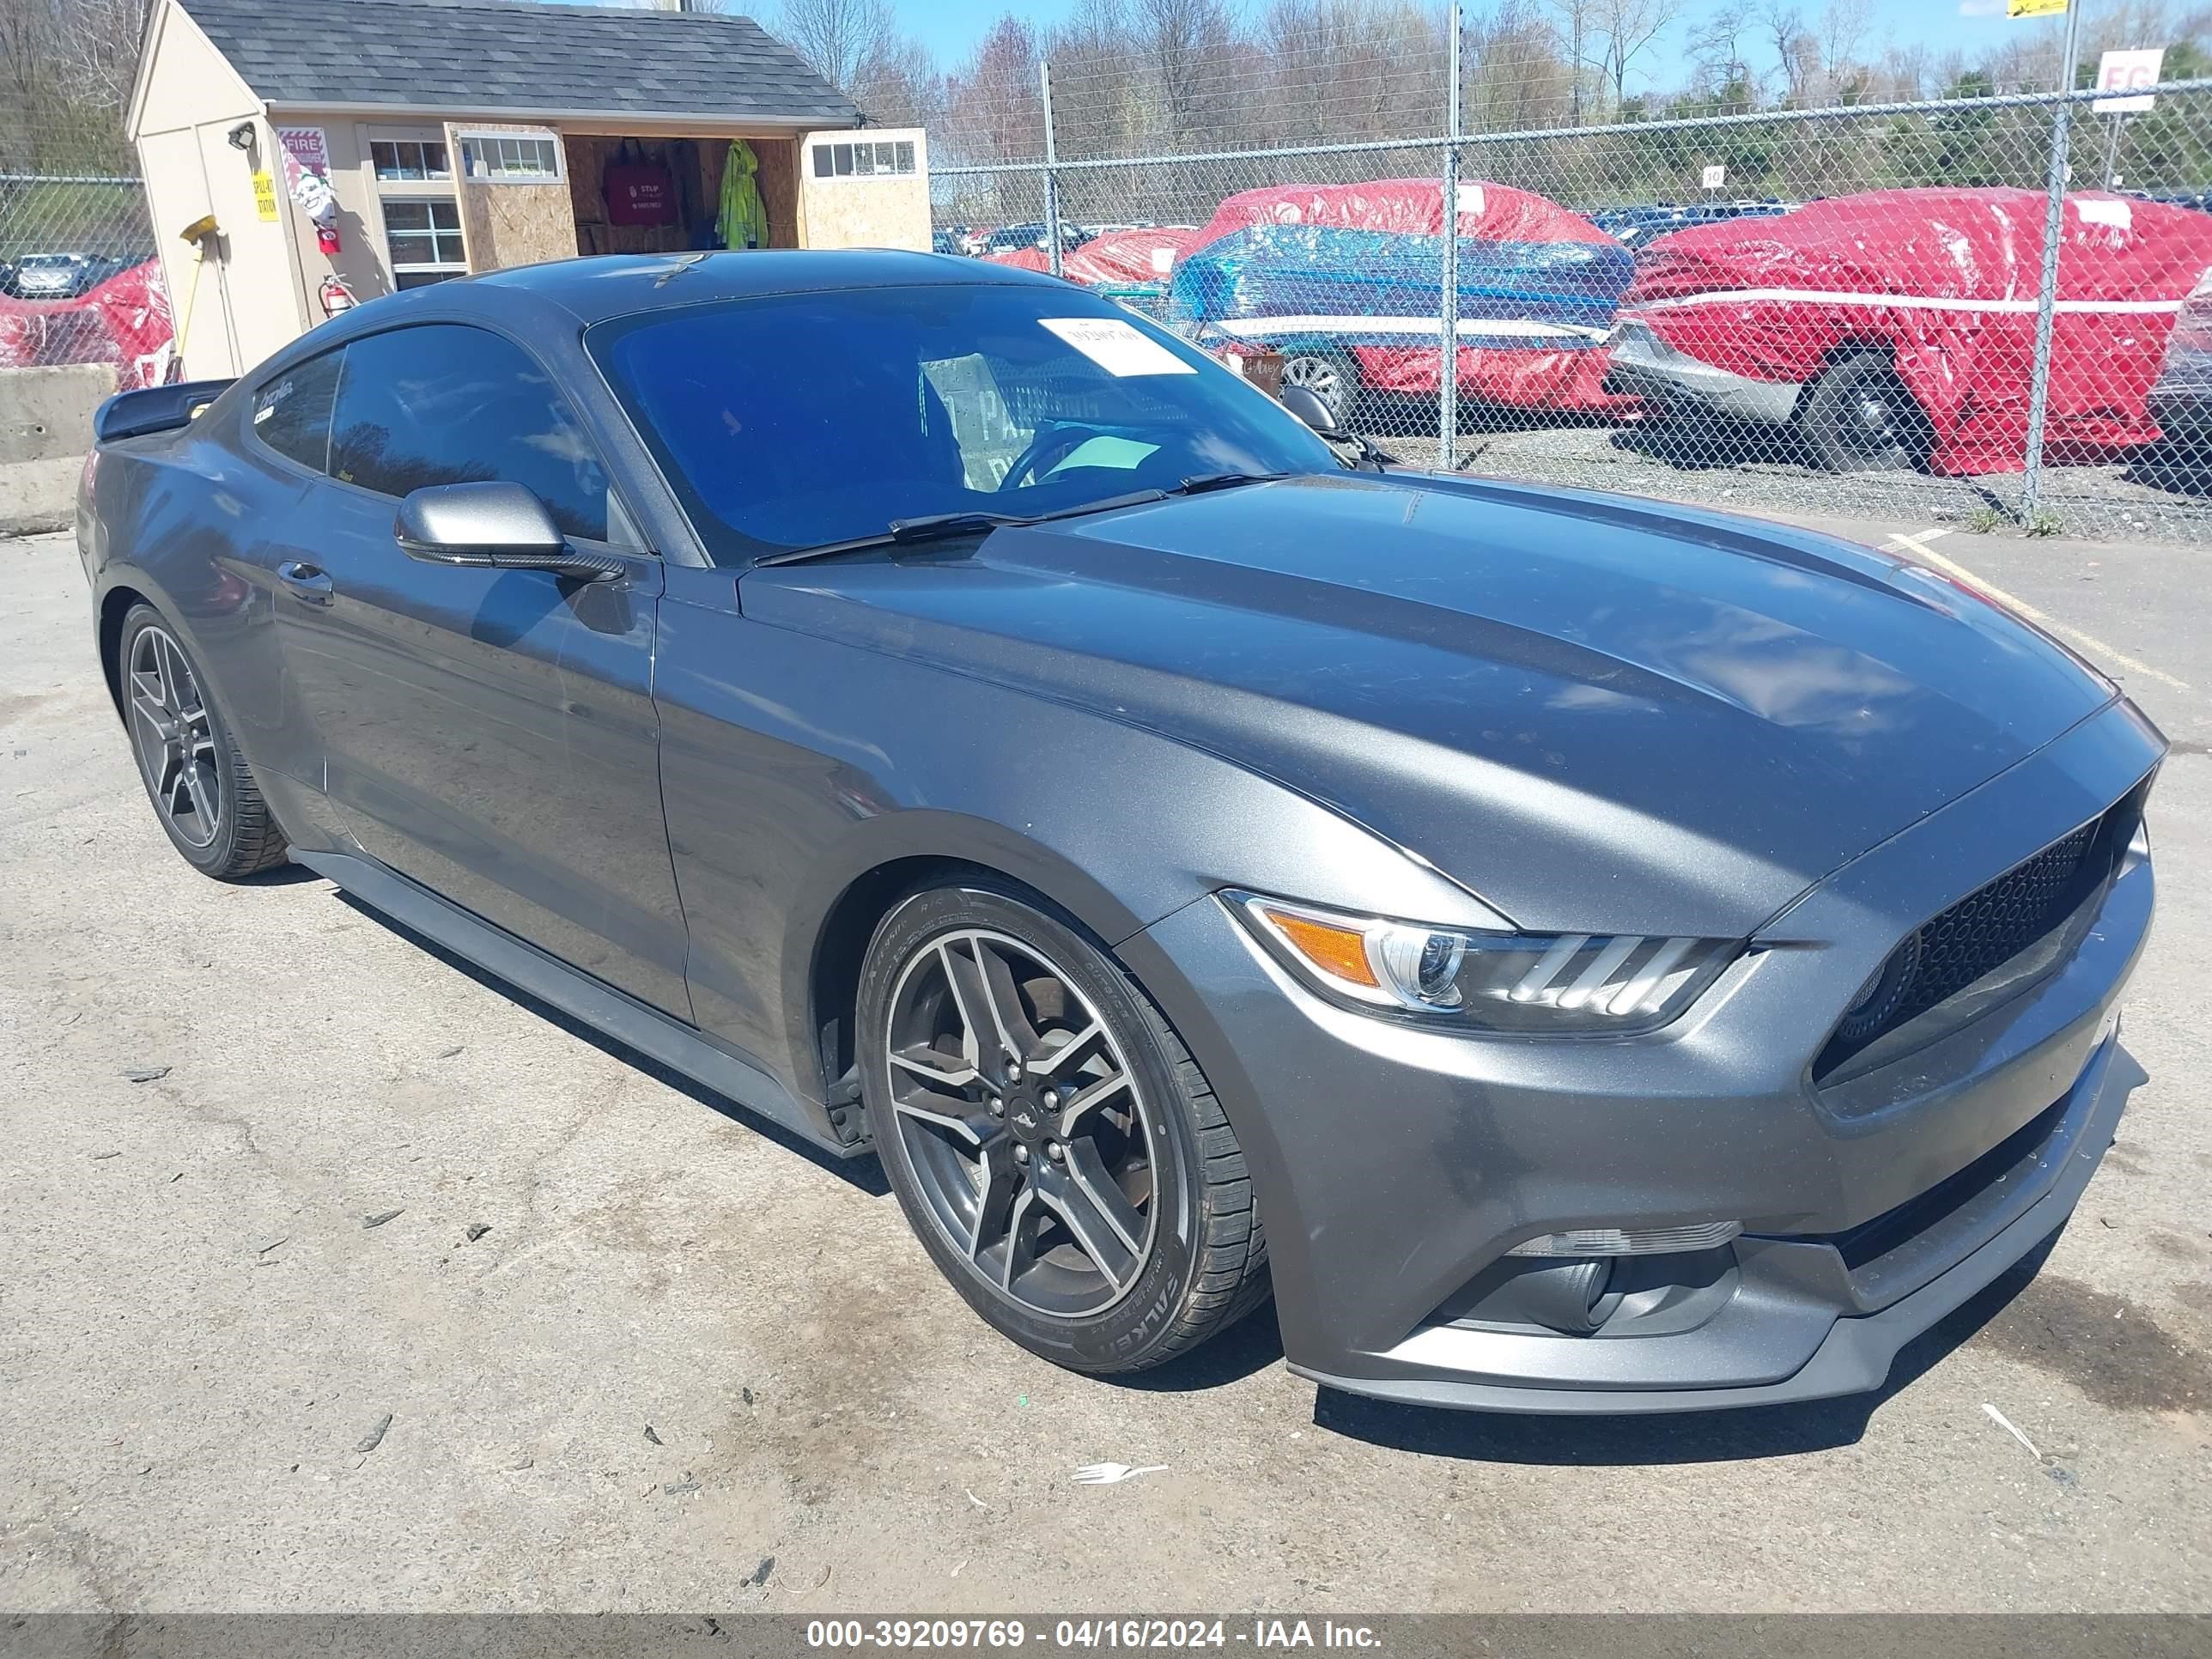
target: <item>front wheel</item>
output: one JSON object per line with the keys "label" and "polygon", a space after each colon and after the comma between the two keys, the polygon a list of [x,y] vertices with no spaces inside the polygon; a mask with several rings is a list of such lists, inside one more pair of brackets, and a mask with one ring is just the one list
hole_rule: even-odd
{"label": "front wheel", "polygon": [[1878,354],[1863,352],[1844,358],[1826,369],[1814,384],[1796,419],[1801,437],[1814,461],[1831,472],[1912,470],[1924,464],[1933,447],[1933,434],[1925,413],[1892,365]]}
{"label": "front wheel", "polygon": [[980,880],[914,893],[878,925],[862,972],[858,1023],[863,1091],[880,1158],[903,1211],[939,1268],[984,1320],[1033,1352],[1072,1369],[1098,1373],[1148,1369],[1200,1344],[1265,1299],[1267,1254],[1242,1151],[1200,1068],[1132,979],[1085,934],[1012,890]]}

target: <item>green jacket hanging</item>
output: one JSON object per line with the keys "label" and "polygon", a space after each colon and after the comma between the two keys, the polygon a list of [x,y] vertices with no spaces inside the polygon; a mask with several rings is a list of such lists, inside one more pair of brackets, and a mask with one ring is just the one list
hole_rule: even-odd
{"label": "green jacket hanging", "polygon": [[757,185],[758,161],[749,144],[741,139],[732,143],[723,178],[717,229],[723,247],[732,249],[767,247],[769,238],[765,209]]}

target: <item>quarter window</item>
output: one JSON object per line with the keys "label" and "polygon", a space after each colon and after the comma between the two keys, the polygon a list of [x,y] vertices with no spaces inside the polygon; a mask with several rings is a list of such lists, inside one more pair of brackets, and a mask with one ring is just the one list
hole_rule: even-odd
{"label": "quarter window", "polygon": [[287,458],[321,473],[327,470],[333,404],[340,372],[342,352],[331,351],[301,362],[256,390],[252,418],[254,434],[261,442]]}
{"label": "quarter window", "polygon": [[375,140],[371,143],[371,160],[376,179],[385,182],[398,182],[449,179],[452,175],[446,147],[443,143],[429,141]]}
{"label": "quarter window", "polygon": [[561,147],[556,138],[550,134],[478,133],[463,133],[460,139],[464,173],[469,179],[493,183],[520,184],[559,183],[564,179]]}
{"label": "quarter window", "polygon": [[885,141],[872,143],[823,143],[811,145],[813,174],[820,179],[910,175],[916,171],[915,146],[912,141]]}
{"label": "quarter window", "polygon": [[382,206],[395,288],[405,290],[467,274],[467,264],[457,203],[451,198],[386,200]]}
{"label": "quarter window", "polygon": [[397,498],[433,484],[495,480],[522,484],[539,497],[565,535],[599,541],[609,540],[609,489],[604,467],[573,410],[542,368],[515,344],[485,330],[459,325],[425,325],[368,336],[348,345],[331,433],[330,471],[338,480]]}

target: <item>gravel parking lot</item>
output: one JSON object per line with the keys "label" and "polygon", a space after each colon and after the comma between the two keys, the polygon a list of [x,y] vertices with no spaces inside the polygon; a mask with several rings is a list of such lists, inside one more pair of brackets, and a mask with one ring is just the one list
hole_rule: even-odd
{"label": "gravel parking lot", "polygon": [[[2038,1277],[2011,1276],[1906,1352],[1884,1395],[1853,1402],[1674,1419],[1574,1422],[1421,1413],[1326,1395],[1286,1373],[1266,1313],[1176,1370],[1115,1383],[1063,1374],[1000,1340],[937,1278],[869,1163],[832,1166],[438,954],[305,874],[237,889],[204,882],[171,853],[149,813],[93,659],[83,580],[66,538],[0,544],[0,1609],[1038,1610],[2212,1610],[2212,1222],[2203,985],[2212,979],[2212,604],[2192,551],[1951,535],[1931,548],[2049,617],[2134,694],[2176,740],[2154,813],[2164,907],[2124,1028],[2144,1072],[2115,1148]],[[1074,1485],[1075,1467],[1104,1459],[1164,1468],[1116,1486]],[[1852,526],[1872,542],[1924,525]]]}

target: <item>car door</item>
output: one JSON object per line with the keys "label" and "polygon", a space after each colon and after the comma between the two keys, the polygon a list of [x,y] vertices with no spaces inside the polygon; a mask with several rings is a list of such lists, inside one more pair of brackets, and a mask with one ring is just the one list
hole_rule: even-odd
{"label": "car door", "polygon": [[[516,342],[483,327],[437,321],[363,336],[347,343],[337,378],[325,467],[295,508],[276,567],[280,648],[319,750],[323,788],[356,840],[378,860],[475,914],[653,1006],[690,1018],[684,975],[685,939],[659,801],[658,727],[651,695],[662,569],[635,532],[582,422],[542,365]],[[394,540],[398,501],[421,487],[476,480],[511,481],[532,489],[573,544],[620,561],[621,576],[596,583],[544,571],[464,568],[410,560]]]}

